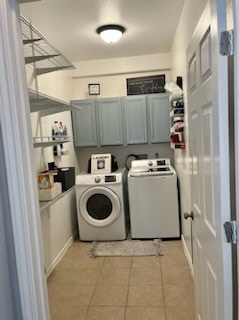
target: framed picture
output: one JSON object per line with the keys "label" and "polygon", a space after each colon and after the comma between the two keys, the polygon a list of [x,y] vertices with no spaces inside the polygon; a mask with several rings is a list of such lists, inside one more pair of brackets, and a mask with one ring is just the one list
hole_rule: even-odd
{"label": "framed picture", "polygon": [[162,75],[147,76],[143,77],[131,78],[126,79],[127,81],[127,95],[149,94],[152,93],[164,93],[165,91],[164,87],[165,85],[165,74],[160,74]]}
{"label": "framed picture", "polygon": [[92,84],[88,84],[89,95],[99,95],[100,93],[100,84],[98,83],[90,83]]}

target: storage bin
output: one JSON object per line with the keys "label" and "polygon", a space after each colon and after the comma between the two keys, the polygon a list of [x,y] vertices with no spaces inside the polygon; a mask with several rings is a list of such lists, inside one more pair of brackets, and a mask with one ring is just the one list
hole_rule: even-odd
{"label": "storage bin", "polygon": [[62,191],[65,191],[69,189],[73,186],[75,185],[75,167],[65,167],[61,168],[58,168],[57,171],[58,171],[56,175],[54,175],[54,181],[57,182],[61,182],[62,184]]}
{"label": "storage bin", "polygon": [[54,183],[53,187],[52,187],[48,189],[39,189],[39,200],[42,201],[48,201],[52,200],[58,196],[58,195],[62,193],[62,187],[61,183],[55,182],[57,183]]}

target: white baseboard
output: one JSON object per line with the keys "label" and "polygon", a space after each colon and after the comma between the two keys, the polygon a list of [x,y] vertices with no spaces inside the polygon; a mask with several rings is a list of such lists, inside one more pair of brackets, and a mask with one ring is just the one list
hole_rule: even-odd
{"label": "white baseboard", "polygon": [[191,271],[192,276],[194,279],[194,269],[192,261],[192,258],[188,250],[185,240],[183,235],[181,235],[182,245],[183,243],[183,249],[187,260]]}
{"label": "white baseboard", "polygon": [[47,279],[58,264],[62,259],[66,253],[68,249],[72,244],[74,240],[77,236],[78,235],[78,231],[77,229],[71,238],[70,238],[59,253],[54,260],[50,266],[48,270],[46,270],[46,277]]}

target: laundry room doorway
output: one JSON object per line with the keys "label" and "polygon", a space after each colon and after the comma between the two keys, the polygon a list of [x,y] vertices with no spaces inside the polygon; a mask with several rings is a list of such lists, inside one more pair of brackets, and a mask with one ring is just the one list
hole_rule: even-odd
{"label": "laundry room doorway", "polygon": [[[227,76],[226,58],[219,56],[218,47],[219,34],[216,23],[220,21],[220,32],[224,27],[224,8],[226,0],[214,0],[203,17],[208,24],[201,24],[191,42],[188,52],[189,84],[189,119],[191,143],[192,175],[192,199],[194,218],[193,222],[195,238],[194,245],[197,315],[203,320],[219,320],[232,319],[232,288],[230,245],[225,243],[223,237],[223,222],[230,220],[229,195],[229,181],[227,110],[226,82]],[[31,164],[32,152],[31,140],[28,135],[26,123],[29,124],[29,115],[25,114],[28,109],[27,96],[25,84],[23,58],[17,21],[18,9],[14,0],[4,0],[1,4],[0,34],[2,42],[0,60],[2,65],[0,81],[1,85],[1,97],[6,108],[1,107],[1,120],[8,119],[9,121],[1,121],[2,128],[5,140],[3,141],[7,166],[6,173],[9,178],[8,190],[11,195],[12,207],[11,217],[12,225],[18,232],[14,233],[15,239],[14,243],[17,255],[16,263],[20,275],[25,275],[18,278],[20,286],[19,293],[21,300],[24,319],[45,319],[48,313],[44,285],[44,279],[40,246],[40,232],[33,181],[29,176],[34,172]],[[235,0],[236,13],[239,17],[238,4]],[[237,75],[239,73],[238,64],[236,64]],[[24,225],[25,229],[18,227]],[[16,162],[22,166],[16,166]]]}

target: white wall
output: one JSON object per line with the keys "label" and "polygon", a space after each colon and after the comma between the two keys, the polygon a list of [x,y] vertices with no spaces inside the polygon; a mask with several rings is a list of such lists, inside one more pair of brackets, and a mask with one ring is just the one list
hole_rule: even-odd
{"label": "white wall", "polygon": [[163,70],[166,68],[170,68],[170,53],[164,53],[162,54],[155,54],[138,56],[130,57],[118,58],[95,60],[84,61],[78,62],[73,62],[77,69],[72,73],[74,78],[81,76],[88,77],[96,75],[98,76],[102,75],[121,74],[142,72]]}
{"label": "white wall", "polygon": [[33,70],[30,66],[26,66],[26,70],[28,87],[36,91],[36,82],[38,87],[39,92],[49,95],[64,101],[69,102],[72,96],[72,70],[68,70],[58,71],[48,73],[41,75],[39,75],[36,79],[33,75]]}
{"label": "white wall", "polygon": [[[37,79],[33,76],[33,69],[30,67],[26,67],[28,87],[32,89],[48,95],[66,102],[70,102],[72,95],[72,70],[57,71],[38,76]],[[59,167],[74,166],[77,174],[79,171],[78,162],[75,153],[73,141],[72,142],[64,144],[64,148],[70,151],[70,154],[59,157],[53,157],[53,147],[41,148],[36,148],[34,154],[36,173],[48,169],[47,163],[55,161]],[[33,138],[41,136],[47,137],[52,135],[51,128],[54,121],[62,121],[67,127],[69,136],[73,137],[71,118],[71,111],[59,113],[52,115],[40,118],[38,112],[31,114]]]}
{"label": "white wall", "polygon": [[88,83],[99,83],[101,88],[101,93],[98,97],[100,98],[105,97],[111,97],[126,96],[127,94],[126,79],[129,78],[149,75],[166,74],[166,80],[170,80],[170,53],[162,54],[142,56],[135,57],[119,58],[103,60],[75,62],[74,64],[78,69],[72,72],[74,80],[73,81],[73,100],[93,98],[88,93]]}
{"label": "white wall", "polygon": [[173,150],[169,147],[169,143],[160,143],[162,144],[140,145],[125,146],[123,147],[119,146],[95,148],[91,147],[92,148],[76,148],[76,151],[79,162],[80,167],[80,171],[87,172],[88,159],[90,158],[91,154],[100,153],[112,153],[116,157],[117,161],[119,167],[124,167],[126,158],[130,154],[147,154],[148,158],[153,158],[157,157],[156,154],[158,154],[158,157],[169,158],[173,164],[174,159],[174,155]]}
{"label": "white wall", "polygon": [[[148,75],[165,74],[166,78],[166,81],[171,79],[170,66],[170,53],[162,54],[112,59],[92,61],[85,61],[73,63],[78,68],[73,73],[73,100],[95,98],[127,96],[126,78],[130,78],[144,76]],[[173,162],[173,151],[170,147],[169,143],[161,143],[163,144],[147,145],[141,145],[122,147],[84,148],[77,148],[76,151],[81,170],[86,171],[87,166],[87,162],[91,154],[96,153],[101,153],[110,152],[116,157],[119,167],[123,167],[127,155],[132,153],[141,154],[147,154],[149,158],[155,158],[156,152],[161,157],[169,157]],[[88,91],[88,83],[100,83],[101,94],[98,96],[89,96]]]}
{"label": "white wall", "polygon": [[[190,163],[188,139],[188,122],[187,111],[188,107],[187,102],[187,97],[186,93],[187,89],[186,66],[186,51],[194,30],[204,8],[208,0],[199,0],[195,1],[189,0],[185,0],[184,6],[174,39],[171,52],[171,70],[172,80],[175,81],[177,76],[183,76],[183,83],[185,107],[185,119],[186,127],[185,132],[186,146],[186,150],[175,150],[175,158],[174,160],[180,183],[181,203],[181,209],[182,213],[191,211],[191,202],[190,179]],[[191,256],[191,230],[190,221],[185,221],[182,217],[182,232],[187,245],[188,250]]]}

